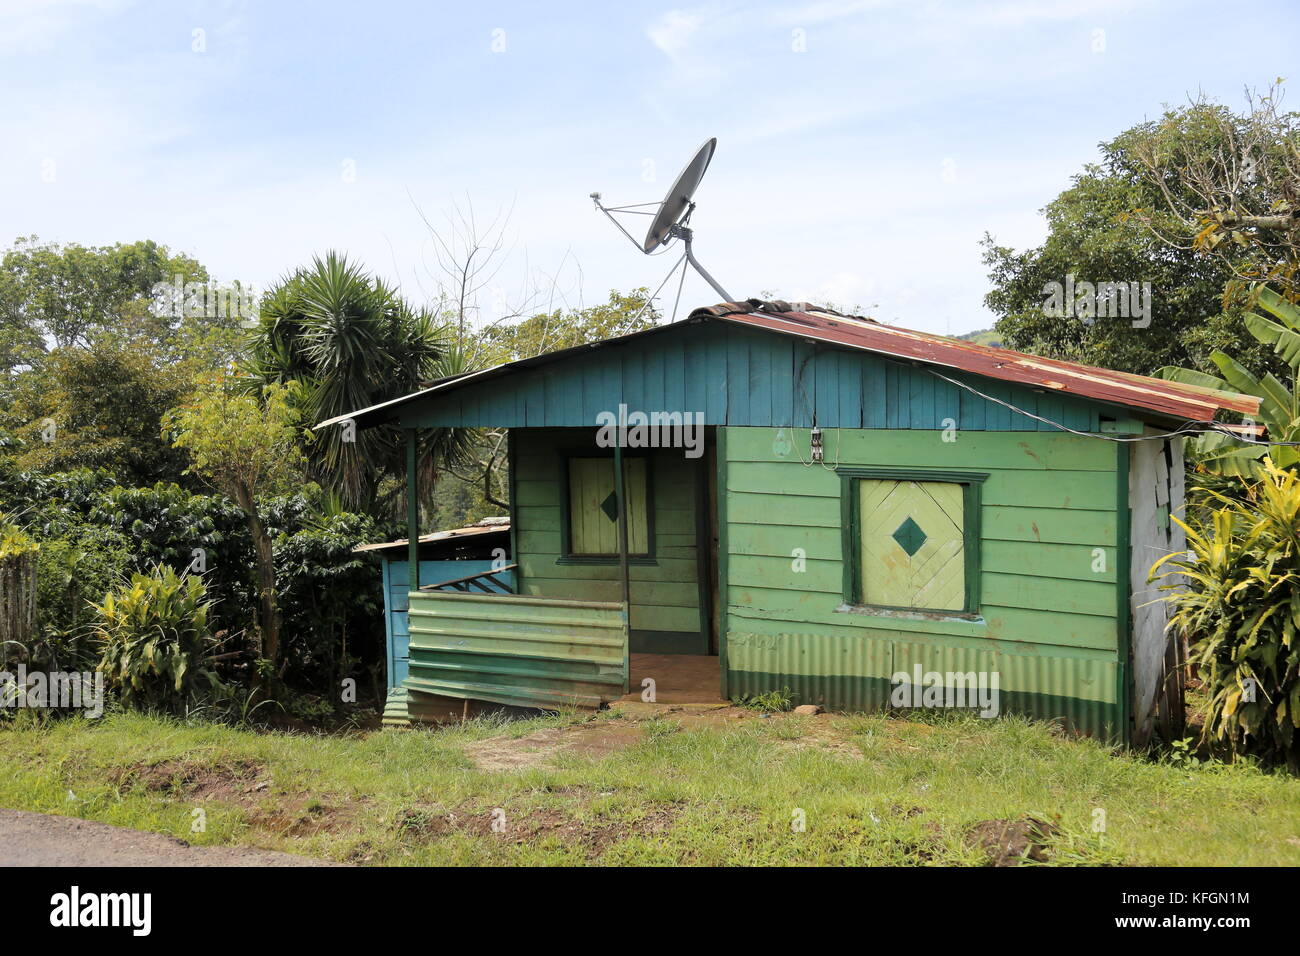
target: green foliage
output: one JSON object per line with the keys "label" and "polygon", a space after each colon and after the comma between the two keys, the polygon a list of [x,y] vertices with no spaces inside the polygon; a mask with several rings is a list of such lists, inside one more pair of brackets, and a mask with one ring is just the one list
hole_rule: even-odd
{"label": "green foliage", "polygon": [[[306,430],[317,423],[414,391],[424,382],[465,371],[464,355],[444,341],[444,328],[430,311],[411,306],[392,288],[333,251],[283,280],[264,297],[248,366],[255,382],[287,386],[288,403],[300,432],[310,475],[323,486],[339,492],[349,505],[371,514],[395,512],[403,486],[397,480],[405,470],[405,445],[400,430],[386,426],[354,432],[335,425],[308,438]],[[461,458],[470,433],[463,430],[428,429],[421,435],[420,464],[428,488],[436,465]]]}
{"label": "green foliage", "polygon": [[37,543],[8,517],[0,514],[0,560],[19,556],[37,550]]}
{"label": "green foliage", "polygon": [[1206,740],[1227,747],[1231,753],[1300,766],[1300,739],[1294,734],[1300,722],[1300,533],[1300,477],[1264,459],[1260,479],[1249,486],[1248,501],[1214,494],[1216,506],[1205,521],[1194,526],[1182,522],[1194,560],[1180,551],[1162,558],[1151,570],[1173,607],[1172,624],[1188,635],[1191,661],[1198,668],[1209,695],[1205,727]]}
{"label": "green foliage", "polygon": [[37,578],[37,619],[42,647],[33,650],[35,656],[52,660],[85,662],[89,650],[85,639],[88,628],[94,620],[94,606],[136,565],[131,546],[126,538],[109,529],[82,526],[66,536],[41,541],[38,557]]}
{"label": "green foliage", "polygon": [[738,705],[747,708],[768,712],[782,712],[790,710],[793,703],[793,698],[789,687],[783,687],[779,690],[774,690],[754,695],[747,695],[738,699]]}
{"label": "green foliage", "polygon": [[[1282,288],[1290,299],[1300,298],[1300,236],[1296,188],[1300,180],[1300,114],[1284,110],[1281,77],[1263,94],[1247,89],[1245,109],[1239,113],[1202,95],[1186,107],[1167,110],[1159,120],[1140,125],[1141,143],[1134,151],[1146,183],[1158,193],[1164,235],[1172,248],[1187,249],[1227,263],[1242,282],[1268,282]],[[1141,209],[1138,215],[1147,220],[1153,214]]]}
{"label": "green foliage", "polygon": [[472,348],[475,353],[476,365],[491,366],[650,328],[659,320],[660,314],[653,306],[647,307],[648,289],[640,288],[625,295],[611,289],[606,302],[587,308],[563,310],[537,314],[517,323],[491,325],[480,332]]}
{"label": "green foliage", "polygon": [[193,377],[187,366],[169,361],[150,343],[106,338],[91,348],[60,348],[46,355],[38,365],[15,376],[8,403],[0,413],[0,425],[13,435],[16,466],[23,469],[50,472],[105,468],[129,484],[149,484],[161,480],[181,480],[185,457],[160,437],[160,423],[165,412],[178,403],[193,385]]}
{"label": "green foliage", "polygon": [[214,642],[208,627],[209,602],[201,579],[190,575],[179,575],[170,568],[156,568],[150,573],[134,573],[129,582],[108,593],[97,607],[92,639],[102,648],[99,669],[104,673],[106,686],[118,693],[124,705],[138,710],[180,712],[220,686],[216,673],[210,666]]}
{"label": "green foliage", "polygon": [[188,256],[173,253],[151,240],[93,248],[75,244],[41,243],[35,236],[19,238],[0,261],[0,333],[0,365],[7,370],[39,359],[47,339],[59,347],[87,344],[98,330],[119,329],[124,322],[140,321],[149,315],[154,286],[180,275],[184,281],[204,281],[209,277],[203,266]]}
{"label": "green foliage", "polygon": [[257,395],[241,390],[238,377],[215,374],[201,377],[199,385],[186,402],[163,415],[163,428],[173,439],[173,447],[186,449],[192,462],[189,470],[203,477],[247,511],[259,496],[285,492],[300,481],[301,463],[286,386],[270,383]]}
{"label": "green foliage", "polygon": [[[242,634],[254,625],[257,596],[253,546],[244,513],[225,496],[196,494],[174,484],[161,483],[145,489],[115,486],[111,474],[87,471],[47,475],[0,469],[0,500],[17,513],[13,523],[38,544],[38,618],[44,645],[33,650],[38,656],[80,660],[88,648],[86,633],[93,614],[92,602],[99,602],[124,574],[164,565],[180,573],[200,565],[209,601],[208,624],[228,652],[246,646]],[[372,557],[351,551],[358,544],[395,537],[399,530],[346,511],[313,485],[293,495],[262,500],[260,510],[272,539],[284,615],[286,680],[338,700],[339,679],[346,676],[362,678],[384,658],[381,577]],[[233,661],[222,664],[222,672],[234,677]]]}
{"label": "green foliage", "polygon": [[131,542],[134,555],[133,568],[143,570],[154,565],[166,565],[178,571],[201,568],[203,580],[214,605],[210,618],[214,631],[243,629],[250,624],[249,611],[256,588],[251,568],[252,546],[244,513],[225,496],[194,494],[174,484],[160,483],[148,488],[106,488],[86,517],[95,530],[118,535]]}
{"label": "green foliage", "polygon": [[1166,762],[1172,765],[1182,767],[1195,767],[1200,764],[1200,760],[1196,755],[1194,738],[1189,737],[1173,740],[1170,744],[1170,748],[1165,757]]}
{"label": "green foliage", "polygon": [[383,609],[382,576],[374,555],[352,551],[357,544],[382,538],[374,521],[366,516],[346,513],[323,516],[303,514],[305,502],[298,497],[285,502],[300,514],[284,516],[285,528],[276,539],[275,553],[279,599],[284,609],[284,654],[291,661],[296,684],[315,689],[334,705],[340,701],[340,680],[356,673],[358,662],[378,660],[383,647]]}
{"label": "green foliage", "polygon": [[1292,467],[1300,461],[1300,448],[1287,443],[1300,442],[1300,398],[1295,387],[1300,364],[1300,309],[1265,286],[1255,290],[1258,304],[1268,311],[1276,322],[1252,312],[1244,317],[1246,329],[1261,343],[1273,349],[1285,359],[1290,369],[1291,388],[1270,372],[1257,376],[1228,354],[1216,349],[1209,358],[1220,374],[1216,376],[1189,369],[1166,367],[1158,370],[1158,376],[1202,388],[1252,395],[1260,399],[1259,420],[1266,428],[1271,445],[1244,444],[1221,432],[1207,432],[1197,438],[1194,451],[1196,464],[1209,474],[1233,477],[1258,477],[1265,453],[1278,467]]}
{"label": "green foliage", "polygon": [[[1018,252],[984,238],[984,260],[993,286],[985,303],[999,317],[995,327],[1007,348],[1141,374],[1170,364],[1213,373],[1210,355],[1214,350],[1238,350],[1244,337],[1241,296],[1224,290],[1234,279],[1239,260],[1250,257],[1252,250],[1237,248],[1236,256],[1208,257],[1192,249],[1171,246],[1164,237],[1180,231],[1179,217],[1167,211],[1161,184],[1151,179],[1145,159],[1152,141],[1201,138],[1194,116],[1182,128],[1174,121],[1158,129],[1143,123],[1101,145],[1102,159],[1074,177],[1072,185],[1045,207],[1049,236],[1039,248]],[[1098,318],[1089,322],[1076,316],[1056,317],[1045,312],[1047,282],[1065,283],[1068,273],[1078,281],[1151,282],[1152,314],[1150,327],[1134,328],[1127,319]],[[1282,366],[1262,345],[1236,354],[1249,366],[1280,371]]]}

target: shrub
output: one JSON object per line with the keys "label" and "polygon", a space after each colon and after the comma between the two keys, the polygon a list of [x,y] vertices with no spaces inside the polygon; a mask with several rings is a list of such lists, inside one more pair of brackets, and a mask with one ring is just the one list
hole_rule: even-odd
{"label": "shrub", "polygon": [[1188,634],[1191,663],[1198,667],[1210,697],[1204,732],[1207,742],[1225,745],[1233,755],[1251,754],[1269,762],[1299,766],[1296,730],[1300,722],[1300,501],[1300,478],[1265,459],[1260,480],[1250,483],[1245,496],[1237,498],[1211,492],[1212,506],[1203,520],[1183,523],[1194,560],[1180,551],[1159,560],[1151,572],[1175,609],[1170,622]]}
{"label": "shrub", "polygon": [[209,631],[208,616],[210,605],[201,579],[160,566],[148,574],[136,572],[127,583],[108,593],[96,610],[94,637],[102,649],[99,667],[104,673],[106,686],[118,692],[124,705],[138,709],[180,711],[220,685],[215,672],[210,667],[214,641]]}
{"label": "shrub", "polygon": [[73,635],[83,629],[93,619],[93,606],[133,567],[133,549],[125,537],[109,529],[81,526],[69,529],[65,536],[43,540],[40,544],[38,570],[38,618],[42,637]]}
{"label": "shrub", "polygon": [[15,524],[9,522],[4,516],[0,516],[0,560],[14,558],[37,550],[36,542]]}
{"label": "shrub", "polygon": [[382,660],[384,646],[382,576],[374,556],[352,552],[357,543],[378,539],[372,520],[357,514],[344,513],[307,520],[304,528],[279,534],[275,554],[280,603],[283,609],[284,652],[300,685],[314,688],[332,700],[339,700],[339,681],[355,672],[357,662]]}

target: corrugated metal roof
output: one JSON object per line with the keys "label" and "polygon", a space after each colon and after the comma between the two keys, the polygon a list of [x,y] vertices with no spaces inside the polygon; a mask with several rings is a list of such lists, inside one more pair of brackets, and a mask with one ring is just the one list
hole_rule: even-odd
{"label": "corrugated metal roof", "polygon": [[401,406],[473,383],[549,363],[574,354],[711,321],[721,321],[975,375],[1035,388],[1060,392],[1183,421],[1210,422],[1220,409],[1255,416],[1259,406],[1259,398],[1021,353],[934,334],[914,331],[804,303],[752,299],[695,309],[687,320],[512,362],[435,383],[426,389],[319,423],[317,429],[350,420],[364,428],[390,420]]}
{"label": "corrugated metal roof", "polygon": [[804,304],[770,303],[786,307],[779,310],[755,308],[752,303],[730,303],[698,310],[691,317],[705,315],[740,324],[969,373],[1037,388],[1049,389],[1189,421],[1210,422],[1220,408],[1251,415],[1258,411],[1258,398],[1036,356],[947,337],[899,328],[860,317],[848,316]]}
{"label": "corrugated metal roof", "polygon": [[[471,539],[484,535],[499,533],[509,533],[511,520],[507,517],[494,517],[485,519],[475,524],[464,528],[452,529],[421,535],[418,540],[420,544],[436,543],[459,539]],[[408,539],[404,538],[393,541],[358,545],[353,548],[353,552],[363,552],[407,547]]]}

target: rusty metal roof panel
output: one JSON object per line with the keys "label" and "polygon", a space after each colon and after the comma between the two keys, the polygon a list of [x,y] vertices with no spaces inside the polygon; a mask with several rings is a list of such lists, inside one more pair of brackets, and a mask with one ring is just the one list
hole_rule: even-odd
{"label": "rusty metal roof panel", "polygon": [[981,345],[944,336],[908,330],[859,317],[842,315],[801,305],[788,312],[752,309],[745,303],[729,303],[692,313],[771,331],[969,373],[1031,387],[1052,390],[1190,421],[1210,422],[1220,408],[1253,416],[1258,410],[1259,398],[1224,392]]}
{"label": "rusty metal roof panel", "polygon": [[[462,528],[445,530],[421,535],[418,540],[421,545],[464,539],[475,539],[485,535],[506,534],[510,531],[510,521],[508,517],[483,518],[479,523]],[[362,552],[406,548],[409,539],[403,538],[388,542],[371,543],[354,546],[352,552]]]}

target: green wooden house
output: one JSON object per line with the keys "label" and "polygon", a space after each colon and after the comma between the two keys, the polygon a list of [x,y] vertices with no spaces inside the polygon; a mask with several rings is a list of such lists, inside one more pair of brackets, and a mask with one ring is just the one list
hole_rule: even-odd
{"label": "green wooden house", "polygon": [[[1164,609],[1146,574],[1160,555],[1186,547],[1172,515],[1183,506],[1183,436],[1224,410],[1252,415],[1255,399],[1027,355],[902,329],[804,304],[752,300],[696,310],[684,321],[433,383],[421,391],[322,424],[404,428],[413,462],[422,429],[481,426],[509,429],[513,595],[410,589],[410,668],[402,684],[410,701],[470,699],[522,706],[597,706],[632,690],[639,655],[693,655],[716,661],[723,698],[788,688],[796,701],[854,710],[889,706],[900,684],[996,675],[1001,710],[1063,720],[1083,732],[1141,741],[1166,700],[1164,677],[1173,660]],[[410,500],[420,495],[411,468]]]}

